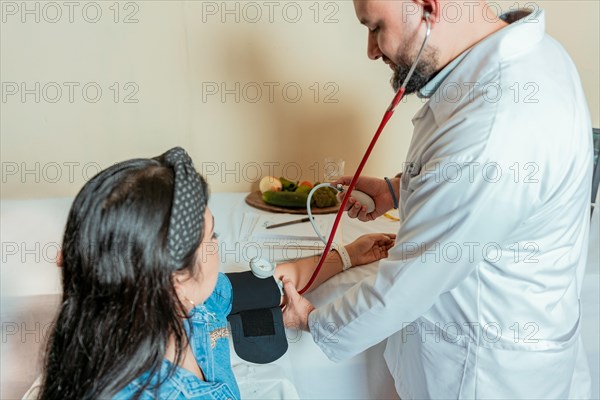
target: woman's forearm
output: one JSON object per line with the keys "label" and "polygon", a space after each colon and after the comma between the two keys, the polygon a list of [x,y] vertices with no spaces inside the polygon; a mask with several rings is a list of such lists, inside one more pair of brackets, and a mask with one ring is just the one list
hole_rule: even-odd
{"label": "woman's forearm", "polygon": [[[291,279],[298,291],[302,289],[309,281],[320,259],[320,255],[300,259],[296,261],[283,263],[278,265],[275,272],[275,277],[282,280],[287,279]],[[342,261],[337,251],[330,251],[318,275],[308,291],[311,291],[333,276],[342,271]]]}

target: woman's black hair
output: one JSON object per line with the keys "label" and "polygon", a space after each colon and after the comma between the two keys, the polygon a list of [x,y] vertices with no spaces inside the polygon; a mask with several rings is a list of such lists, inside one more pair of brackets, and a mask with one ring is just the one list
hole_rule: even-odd
{"label": "woman's black hair", "polygon": [[[151,376],[137,393],[138,398],[150,384],[152,377],[162,381],[175,372],[175,366],[180,363],[187,340],[182,320],[187,312],[177,297],[173,283],[173,273],[188,270],[191,276],[196,276],[195,248],[178,261],[171,257],[167,249],[167,234],[174,189],[174,173],[161,156],[155,159],[136,159],[122,162],[102,171],[86,183],[75,199],[68,217],[62,247],[63,260],[62,271],[63,295],[62,305],[48,341],[42,387],[39,399],[87,399],[110,398],[140,375],[149,372]],[[160,372],[168,342],[172,336],[175,343],[175,359],[168,374],[161,377]],[[200,183],[203,187],[201,205],[205,209],[208,199],[205,180],[200,177]],[[204,221],[201,230],[196,249],[203,237]]]}

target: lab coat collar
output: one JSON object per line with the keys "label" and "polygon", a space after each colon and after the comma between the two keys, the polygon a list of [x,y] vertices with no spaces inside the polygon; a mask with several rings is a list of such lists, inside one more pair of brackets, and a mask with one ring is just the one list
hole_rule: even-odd
{"label": "lab coat collar", "polygon": [[[505,14],[500,18],[512,23],[484,39],[471,48],[465,51],[446,66],[423,88],[420,97],[429,97],[428,102],[412,117],[413,125],[426,114],[430,108],[438,125],[449,118],[457,108],[461,107],[466,99],[470,96],[467,90],[462,90],[462,98],[457,101],[447,101],[443,92],[446,85],[450,86],[476,82],[484,85],[486,79],[494,79],[494,74],[498,73],[500,65],[510,58],[534,47],[545,36],[545,13],[542,9],[538,9],[515,21],[513,16],[526,14],[523,10]],[[468,89],[466,85],[463,89]]]}
{"label": "lab coat collar", "polygon": [[469,53],[470,48],[461,53],[461,54],[454,59],[435,75],[424,87],[419,90],[416,94],[419,98],[430,98],[438,89],[442,83],[448,76],[458,65],[465,57]]}

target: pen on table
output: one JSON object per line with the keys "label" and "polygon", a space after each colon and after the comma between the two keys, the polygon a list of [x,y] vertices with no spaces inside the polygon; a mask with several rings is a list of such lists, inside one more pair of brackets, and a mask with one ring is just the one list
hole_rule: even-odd
{"label": "pen on table", "polygon": [[280,227],[286,226],[294,224],[306,222],[310,221],[310,219],[309,217],[305,217],[305,218],[290,221],[267,226],[266,229],[270,229]]}

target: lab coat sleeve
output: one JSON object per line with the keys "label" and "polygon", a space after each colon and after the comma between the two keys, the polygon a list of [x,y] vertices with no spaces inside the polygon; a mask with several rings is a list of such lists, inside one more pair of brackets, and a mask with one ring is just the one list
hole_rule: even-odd
{"label": "lab coat sleeve", "polygon": [[[524,220],[530,211],[526,208],[514,209],[515,199],[510,197],[527,192],[517,190],[511,176],[505,173],[499,177],[490,170],[490,161],[479,158],[461,156],[434,158],[422,166],[420,174],[407,180],[400,194],[405,208],[405,219],[399,230],[395,247],[390,250],[388,259],[380,261],[378,273],[357,283],[342,298],[309,313],[309,329],[315,342],[331,360],[338,361],[351,357],[392,335],[425,313],[441,294],[454,288],[473,272],[483,257],[483,250],[497,251],[509,233]],[[516,204],[529,204],[520,201]]]}

